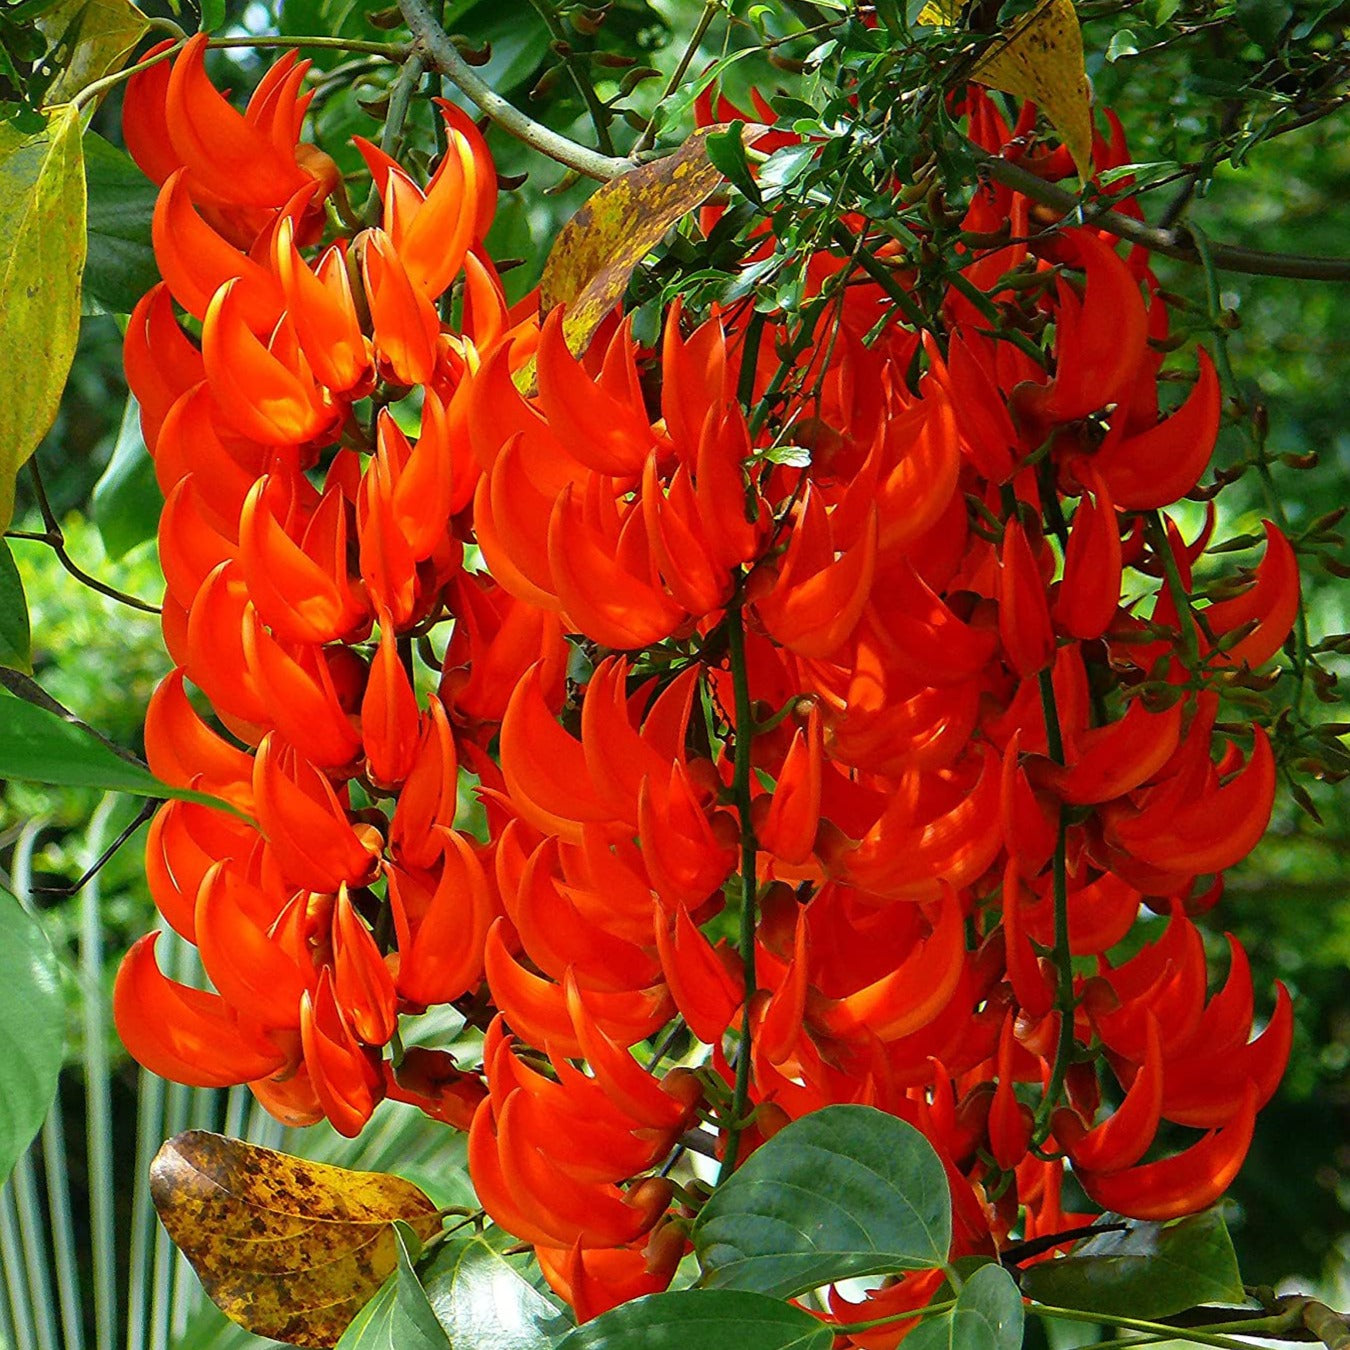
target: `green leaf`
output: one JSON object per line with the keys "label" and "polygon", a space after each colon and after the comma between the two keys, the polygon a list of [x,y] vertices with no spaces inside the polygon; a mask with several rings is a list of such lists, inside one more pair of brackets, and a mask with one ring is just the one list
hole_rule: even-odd
{"label": "green leaf", "polygon": [[31,674],[31,639],[27,604],[22,579],[7,543],[0,538],[0,665]]}
{"label": "green leaf", "polygon": [[752,175],[745,154],[744,135],[745,123],[733,121],[725,131],[710,134],[706,141],[706,154],[713,166],[748,199],[757,204],[762,200],[759,187]]}
{"label": "green leaf", "polygon": [[144,293],[160,279],[151,241],[151,223],[158,190],[126,153],[92,131],[83,137],[87,193],[87,261],[84,279],[84,307],[87,312],[129,313]]}
{"label": "green leaf", "polygon": [[944,1169],[930,1143],[909,1124],[869,1106],[828,1106],[788,1125],[759,1149],[713,1195],[700,1214],[692,1235],[707,1287],[749,1290],[784,1298],[845,1278],[943,1266],[951,1240],[950,1197]]}
{"label": "green leaf", "polygon": [[7,528],[12,517],[15,479],[55,416],[75,348],[80,319],[80,279],[85,257],[85,194],[79,114],[70,104],[53,110],[41,131],[28,135],[0,121],[0,351],[5,355],[0,367],[0,530]]}
{"label": "green leaf", "polygon": [[494,1350],[552,1350],[571,1323],[569,1317],[554,1303],[539,1292],[481,1237],[450,1244],[437,1254],[423,1275],[425,1294],[452,1347],[490,1347]]}
{"label": "green leaf", "polygon": [[908,1335],[905,1342],[909,1350],[1021,1350],[1024,1316],[1022,1297],[1011,1274],[995,1262],[980,1266],[964,1283],[951,1310],[921,1321]]}
{"label": "green leaf", "polygon": [[1113,63],[1120,59],[1137,54],[1138,50],[1137,38],[1134,32],[1126,27],[1114,33],[1106,50],[1105,58],[1108,63]]}
{"label": "green leaf", "polygon": [[200,31],[209,33],[217,31],[223,26],[226,18],[226,0],[200,0]]}
{"label": "green leaf", "polygon": [[1103,1233],[1078,1242],[1067,1256],[1030,1266],[1023,1274],[1023,1291],[1038,1302],[1085,1311],[1153,1319],[1204,1303],[1241,1302],[1244,1293],[1231,1239],[1220,1211],[1213,1208],[1169,1224],[1129,1220],[1126,1230]]}
{"label": "green leaf", "polygon": [[91,514],[99,530],[108,559],[119,559],[135,546],[155,536],[164,499],[155,476],[153,462],[145,446],[140,427],[139,406],[133,396],[128,396],[113,453],[92,494]]}
{"label": "green leaf", "polygon": [[449,1350],[449,1343],[432,1309],[414,1266],[421,1249],[420,1238],[405,1224],[398,1220],[393,1224],[397,1251],[397,1266],[374,1297],[353,1319],[337,1344],[337,1350]]}
{"label": "green leaf", "polygon": [[10,778],[56,786],[82,787],[124,792],[145,797],[170,797],[197,802],[239,815],[234,808],[212,796],[167,785],[141,766],[119,756],[87,730],[0,687],[0,779]]}
{"label": "green leaf", "polygon": [[0,926],[6,937],[0,945],[0,1183],[7,1177],[21,1154],[38,1131],[54,1097],[63,1055],[65,1018],[56,958],[38,922],[12,897],[0,891]]}
{"label": "green leaf", "polygon": [[643,1297],[622,1305],[572,1331],[560,1344],[557,1350],[731,1350],[829,1350],[833,1338],[830,1328],[799,1308],[757,1293],[692,1289]]}
{"label": "green leaf", "polygon": [[59,69],[45,96],[48,105],[64,103],[95,81],[122,68],[135,45],[149,29],[145,14],[127,0],[59,0],[45,11],[37,26],[56,46],[47,59]]}

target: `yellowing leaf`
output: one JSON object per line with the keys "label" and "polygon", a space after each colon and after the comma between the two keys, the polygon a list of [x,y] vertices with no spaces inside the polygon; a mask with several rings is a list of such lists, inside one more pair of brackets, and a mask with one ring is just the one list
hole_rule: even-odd
{"label": "yellowing leaf", "polygon": [[46,101],[49,105],[68,101],[88,85],[108,74],[121,69],[132,50],[149,28],[145,15],[128,0],[60,0],[37,19],[36,25],[49,41],[60,45],[49,58],[61,68],[47,92]]}
{"label": "yellowing leaf", "polygon": [[[1072,0],[1044,0],[1014,23],[1007,33],[993,42],[971,72],[973,81],[1035,103],[1069,149],[1081,178],[1089,176],[1092,134],[1089,86],[1086,75],[1080,26]],[[960,7],[956,0],[929,0],[918,16],[918,23],[950,26],[957,23]]]}
{"label": "yellowing leaf", "polygon": [[1045,0],[1015,25],[1006,37],[995,42],[973,70],[972,80],[1035,103],[1069,149],[1081,178],[1087,179],[1091,170],[1092,127],[1089,88],[1085,70],[1081,31],[1072,0]]}
{"label": "yellowing leaf", "polygon": [[0,121],[0,355],[0,530],[8,527],[12,516],[15,477],[53,421],[75,349],[80,317],[80,282],[86,251],[85,196],[80,119],[72,105],[52,109],[45,128],[27,135]]}
{"label": "yellowing leaf", "polygon": [[706,137],[726,130],[726,126],[712,126],[697,130],[675,153],[639,167],[600,187],[563,227],[550,252],[541,277],[540,310],[544,314],[559,304],[568,305],[563,328],[572,351],[581,354],[602,320],[621,299],[635,268],[678,220],[704,202],[722,182],[722,175],[707,157]]}
{"label": "yellowing leaf", "polygon": [[423,1241],[441,1228],[440,1212],[415,1185],[390,1175],[358,1172],[311,1162],[204,1131],[187,1131],[164,1143],[151,1166],[151,1193],[166,1230],[191,1262],[207,1292],[225,1314],[255,1334],[303,1346],[331,1346],[398,1263],[394,1220],[403,1220]]}

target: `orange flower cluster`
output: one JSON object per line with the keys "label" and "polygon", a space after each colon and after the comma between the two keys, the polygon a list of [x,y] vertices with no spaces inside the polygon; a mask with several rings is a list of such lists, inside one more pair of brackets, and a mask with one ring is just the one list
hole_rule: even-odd
{"label": "orange flower cluster", "polygon": [[[158,971],[151,935],[132,948],[116,983],[117,1023],[140,1061],[183,1083],[247,1083],[280,1118],[357,1132],[386,1095],[467,1130],[471,1177],[491,1218],[536,1247],[544,1273],[582,1319],[670,1282],[694,1200],[661,1171],[681,1142],[750,1151],[785,1121],[834,1102],[867,1102],[915,1123],[938,1150],[953,1185],[957,1256],[1070,1229],[1062,1188],[1067,1167],[1093,1204],[1148,1219],[1186,1214],[1213,1202],[1233,1178],[1290,1050],[1288,995],[1253,1040],[1253,980],[1235,941],[1225,984],[1211,995],[1198,916],[1267,826],[1276,778],[1268,737],[1217,730],[1218,686],[1279,649],[1298,609],[1297,564],[1276,528],[1246,588],[1193,605],[1192,569],[1214,529],[1189,542],[1158,509],[1195,490],[1218,432],[1220,393],[1207,355],[1181,405],[1163,415],[1158,394],[1169,317],[1145,258],[1084,227],[1029,243],[1029,201],[992,184],[975,194],[964,236],[997,241],[971,255],[933,333],[901,324],[887,290],[822,254],[810,270],[822,307],[813,342],[792,344],[789,318],[736,306],[694,323],[674,305],[655,352],[614,319],[578,357],[556,312],[508,308],[483,245],[497,186],[482,138],[462,112],[443,105],[448,149],[425,188],[373,145],[360,144],[383,206],[379,226],[346,231],[325,211],[337,174],[325,155],[301,143],[303,62],[277,65],[240,115],[208,84],[197,40],[128,86],[127,143],[161,188],[154,238],[164,278],[132,315],[125,360],[164,493],[165,640],[177,665],[148,710],[147,753],[165,781],[217,794],[240,814],[174,801],[153,821],[147,874],[165,920],[197,945],[214,993],[185,988]],[[480,1066],[431,1048],[390,1051],[400,1019],[449,1002],[486,1031]],[[1049,177],[1066,167],[976,92],[968,108],[972,137]],[[845,1323],[920,1307],[936,1283],[924,1273],[832,1310]],[[478,776],[487,840],[456,824],[462,772]],[[1143,1162],[1164,1121],[1206,1132],[1178,1153]],[[751,953],[716,935],[745,904],[755,919]],[[733,1122],[734,1086],[748,1044],[750,1123]],[[441,623],[453,624],[437,671],[417,662]],[[195,713],[184,680],[207,696],[223,731]],[[694,1048],[672,1069],[643,1042]],[[1127,162],[1118,126],[1097,167]],[[893,1328],[854,1337],[861,1346],[893,1344]]]}

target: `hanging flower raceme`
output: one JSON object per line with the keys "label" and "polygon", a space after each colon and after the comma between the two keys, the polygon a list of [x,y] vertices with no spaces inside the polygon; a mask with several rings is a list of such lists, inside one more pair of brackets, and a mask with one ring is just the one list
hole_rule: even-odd
{"label": "hanging flower raceme", "polygon": [[[926,332],[901,324],[888,291],[834,250],[810,258],[803,285],[823,304],[812,319],[737,302],[696,318],[674,303],[653,350],[620,315],[579,351],[558,308],[510,307],[483,243],[495,209],[496,176],[481,133],[458,108],[440,103],[446,149],[425,183],[373,143],[357,142],[373,180],[372,224],[324,232],[332,161],[303,142],[305,63],[281,62],[241,114],[209,85],[199,39],[130,82],[127,144],[161,188],[154,235],[163,278],[130,316],[125,361],[162,488],[165,640],[175,664],[147,713],[147,757],[161,779],[222,800],[165,804],[149,830],[146,876],[165,921],[198,949],[209,990],[165,973],[142,938],[117,977],[117,1024],[141,1062],[185,1083],[246,1083],[278,1118],[358,1133],[386,1096],[468,1133],[469,1172],[489,1217],[535,1249],[546,1279],[583,1320],[671,1282],[694,1208],[683,1148],[742,1160],[786,1121],[838,1102],[866,1103],[909,1121],[931,1141],[952,1185],[955,1259],[1062,1232],[1065,1170],[1096,1207],[1162,1220],[1211,1204],[1233,1177],[1290,1052],[1291,1003],[1280,987],[1263,1031],[1245,954],[1231,938],[1228,979],[1212,996],[1196,917],[1267,826],[1277,772],[1269,734],[1220,721],[1221,692],[1278,653],[1299,609],[1294,547],[1269,523],[1261,561],[1233,579],[1202,562],[1216,519],[1188,544],[1165,511],[1202,479],[1219,428],[1219,382],[1203,350],[1180,400],[1160,399],[1169,316],[1146,259],[1090,227],[1033,232],[1027,198],[991,182],[973,194],[962,275]],[[966,106],[973,139],[1048,178],[1071,167],[976,92]],[[393,1051],[428,1010],[449,1005],[484,1034],[481,1056],[462,1065],[435,1044]],[[831,1291],[830,1316],[845,1324],[920,1308],[937,1282],[921,1271],[852,1302]],[[1097,171],[1130,162],[1116,123],[1093,148]],[[850,237],[896,261],[901,245],[850,216]],[[850,1340],[892,1346],[904,1322]],[[996,332],[970,286],[1011,320]]]}

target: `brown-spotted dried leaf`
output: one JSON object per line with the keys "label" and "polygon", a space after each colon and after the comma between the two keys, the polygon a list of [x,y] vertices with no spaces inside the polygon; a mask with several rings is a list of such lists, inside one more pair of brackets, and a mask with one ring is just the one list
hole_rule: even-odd
{"label": "brown-spotted dried leaf", "polygon": [[[973,81],[1035,103],[1070,151],[1081,178],[1090,175],[1092,138],[1091,97],[1086,73],[1080,24],[1072,0],[1043,0],[992,43],[970,74]],[[920,23],[954,25],[960,6],[951,0],[930,0],[918,17]]]}
{"label": "brown-spotted dried leaf", "polygon": [[563,227],[548,256],[540,283],[540,310],[543,315],[561,303],[567,306],[563,327],[570,349],[581,355],[604,317],[619,303],[635,268],[678,220],[702,204],[722,184],[723,176],[707,157],[707,136],[728,130],[724,124],[699,129],[673,153],[634,169],[600,187]]}
{"label": "brown-spotted dried leaf", "polygon": [[192,1264],[208,1294],[227,1316],[257,1335],[308,1347],[333,1346],[353,1317],[374,1294],[398,1262],[393,1220],[402,1220],[424,1241],[441,1227],[440,1211],[416,1186],[395,1176],[353,1171],[312,1162],[205,1131],[190,1130],[163,1144],[151,1167],[151,1192],[164,1227]]}

